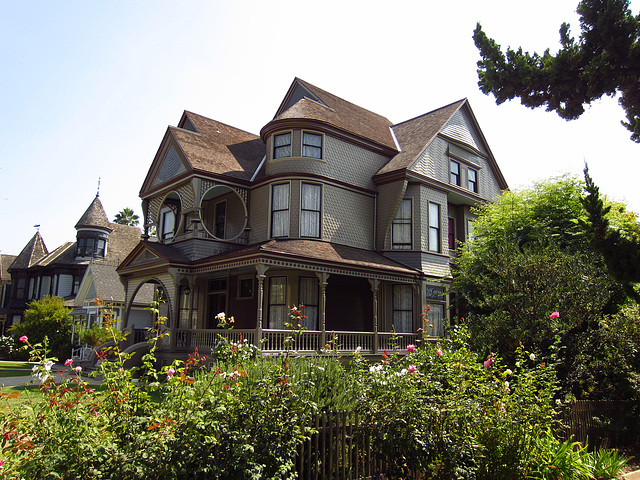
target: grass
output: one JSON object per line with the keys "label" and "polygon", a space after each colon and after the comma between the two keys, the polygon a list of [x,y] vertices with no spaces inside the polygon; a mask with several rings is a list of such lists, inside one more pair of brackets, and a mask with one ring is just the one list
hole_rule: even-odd
{"label": "grass", "polygon": [[7,369],[14,370],[18,369],[25,370],[31,370],[34,364],[24,361],[0,361],[0,371]]}

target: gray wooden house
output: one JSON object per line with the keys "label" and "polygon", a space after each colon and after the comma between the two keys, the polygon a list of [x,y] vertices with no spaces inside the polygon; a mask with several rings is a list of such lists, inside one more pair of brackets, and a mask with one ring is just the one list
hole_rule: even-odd
{"label": "gray wooden house", "polygon": [[159,354],[168,360],[197,348],[207,351],[220,335],[215,317],[220,311],[235,317],[235,329],[229,335],[263,343],[265,351],[279,351],[288,333],[282,328],[290,308],[302,304],[305,317],[296,348],[301,351],[319,351],[334,335],[341,349],[375,353],[390,347],[392,341],[404,348],[419,335],[441,336],[443,323],[450,314],[445,288],[450,279],[457,243],[471,234],[473,217],[470,207],[493,199],[507,186],[466,98],[398,124],[296,78],[272,119],[257,136],[185,110],[176,127],[168,127],[140,191],[146,232],[154,226],[158,241],[151,241],[146,235],[117,269],[128,293],[124,316],[138,290],[148,283],[158,286],[166,302],[168,336]]}

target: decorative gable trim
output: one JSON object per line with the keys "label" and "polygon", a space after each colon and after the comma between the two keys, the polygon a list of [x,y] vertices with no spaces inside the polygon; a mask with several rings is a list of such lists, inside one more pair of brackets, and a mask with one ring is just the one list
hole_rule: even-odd
{"label": "decorative gable trim", "polygon": [[152,188],[154,188],[169,181],[174,178],[187,172],[187,168],[173,145],[170,145],[158,170],[152,184]]}
{"label": "decorative gable trim", "polygon": [[145,179],[139,194],[142,199],[148,196],[151,192],[156,191],[172,181],[185,176],[192,168],[180,146],[175,140],[169,127],[167,130]]}

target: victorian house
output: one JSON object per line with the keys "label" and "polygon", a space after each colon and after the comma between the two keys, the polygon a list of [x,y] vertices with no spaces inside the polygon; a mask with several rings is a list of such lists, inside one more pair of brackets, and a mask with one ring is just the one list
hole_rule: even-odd
{"label": "victorian house", "polygon": [[[157,234],[157,242],[146,235],[117,269],[126,290],[125,320],[136,293],[146,284],[154,284],[164,297],[169,334],[158,353],[167,361],[197,348],[207,350],[222,333],[263,345],[264,351],[279,351],[289,333],[283,325],[292,306],[304,305],[302,331],[296,338],[297,351],[319,352],[329,341],[340,349],[375,353],[392,346],[405,347],[419,336],[436,337],[442,335],[444,322],[450,314],[446,292],[457,243],[472,233],[472,205],[491,201],[507,186],[466,98],[398,124],[301,80],[295,78],[273,118],[257,136],[185,110],[176,127],[167,128],[141,189],[146,234],[152,226]],[[232,332],[218,331],[216,316],[220,311],[236,318]]]}

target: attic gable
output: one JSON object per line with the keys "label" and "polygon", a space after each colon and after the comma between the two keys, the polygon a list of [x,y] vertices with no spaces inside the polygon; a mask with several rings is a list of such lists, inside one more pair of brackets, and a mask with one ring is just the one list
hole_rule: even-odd
{"label": "attic gable", "polygon": [[332,127],[340,131],[363,139],[381,146],[389,153],[396,152],[397,147],[390,129],[392,124],[387,118],[354,104],[301,80],[297,77],[291,86],[272,121],[264,127],[261,132],[263,139],[273,130],[279,128],[281,123],[291,120],[306,120]]}
{"label": "attic gable", "polygon": [[194,113],[185,111],[179,123],[180,127],[168,127],[162,142],[149,170],[140,193],[143,198],[148,194],[175,180],[183,177],[191,172],[220,176],[249,181],[263,158],[265,151],[264,143],[258,136]]}

